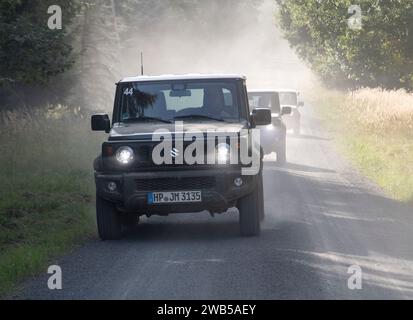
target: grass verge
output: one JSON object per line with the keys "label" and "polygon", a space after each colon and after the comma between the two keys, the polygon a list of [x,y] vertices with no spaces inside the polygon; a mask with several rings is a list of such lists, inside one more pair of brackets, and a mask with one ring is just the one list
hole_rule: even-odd
{"label": "grass verge", "polygon": [[2,125],[0,131],[0,200],[0,296],[5,296],[24,278],[47,270],[47,264],[54,258],[70,249],[74,245],[93,235],[95,231],[94,206],[94,189],[92,163],[94,157],[99,151],[99,138],[90,133],[88,121],[73,117],[58,119],[43,114],[30,117],[19,115],[7,124]]}
{"label": "grass verge", "polygon": [[413,204],[413,95],[402,91],[385,91],[378,89],[363,89],[350,93],[323,90],[313,97],[313,104],[317,111],[321,114],[330,130],[335,132],[344,153],[359,168],[361,172],[384,189],[390,195],[396,199]]}

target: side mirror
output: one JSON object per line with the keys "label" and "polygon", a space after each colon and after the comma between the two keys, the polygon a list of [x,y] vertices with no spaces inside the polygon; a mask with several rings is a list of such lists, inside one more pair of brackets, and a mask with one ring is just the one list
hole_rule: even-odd
{"label": "side mirror", "polygon": [[304,107],[304,102],[300,101],[298,104],[298,107]]}
{"label": "side mirror", "polygon": [[255,108],[252,112],[251,116],[254,124],[257,125],[268,125],[272,123],[271,112],[272,111],[268,108]]}
{"label": "side mirror", "polygon": [[91,125],[92,131],[104,131],[107,133],[111,132],[110,131],[110,120],[108,114],[95,114],[97,115],[92,115],[91,121]]}
{"label": "side mirror", "polygon": [[292,108],[290,107],[283,107],[281,112],[281,116],[286,115],[290,115],[292,112]]}

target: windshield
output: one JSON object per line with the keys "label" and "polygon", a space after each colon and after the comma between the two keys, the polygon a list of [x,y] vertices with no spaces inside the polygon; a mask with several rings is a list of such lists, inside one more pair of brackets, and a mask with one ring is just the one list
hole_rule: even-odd
{"label": "windshield", "polygon": [[281,105],[287,105],[296,106],[297,104],[297,94],[293,92],[281,92],[283,93],[279,93]]}
{"label": "windshield", "polygon": [[185,121],[215,121],[240,122],[240,110],[237,92],[237,85],[235,81],[229,81],[187,82],[171,81],[169,82],[144,83],[135,82],[125,83],[121,88],[120,111],[120,122],[137,121],[171,121],[185,119]]}
{"label": "windshield", "polygon": [[251,109],[258,108],[270,108],[273,113],[280,113],[280,105],[279,98],[277,93],[250,93],[248,94],[249,100],[249,104]]}

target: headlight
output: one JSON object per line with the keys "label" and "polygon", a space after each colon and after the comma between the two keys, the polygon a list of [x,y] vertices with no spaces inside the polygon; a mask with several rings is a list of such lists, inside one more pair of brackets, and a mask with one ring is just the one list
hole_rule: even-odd
{"label": "headlight", "polygon": [[219,164],[223,164],[227,162],[229,160],[230,156],[230,146],[226,143],[219,143],[216,149],[217,151],[217,156],[218,162]]}
{"label": "headlight", "polygon": [[121,147],[117,150],[116,154],[116,158],[119,163],[126,165],[130,163],[134,158],[134,151],[129,147]]}
{"label": "headlight", "polygon": [[266,129],[269,130],[274,130],[275,128],[273,124],[270,124],[266,126]]}

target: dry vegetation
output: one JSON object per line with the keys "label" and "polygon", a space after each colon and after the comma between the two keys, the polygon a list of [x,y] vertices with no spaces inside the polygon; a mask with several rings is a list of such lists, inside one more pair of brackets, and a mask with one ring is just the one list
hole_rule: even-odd
{"label": "dry vegetation", "polygon": [[413,202],[413,94],[403,90],[393,91],[367,88],[348,93],[342,93],[334,91],[322,91],[315,100],[315,104],[328,120],[330,127],[337,132],[345,148],[346,153],[365,174],[377,183],[392,196],[403,201]]}
{"label": "dry vegetation", "polygon": [[348,94],[342,106],[342,108],[351,114],[351,117],[355,117],[357,122],[364,125],[367,130],[393,132],[398,134],[402,133],[408,135],[413,135],[413,94],[402,90],[394,91],[390,91],[379,89],[362,89]]}

